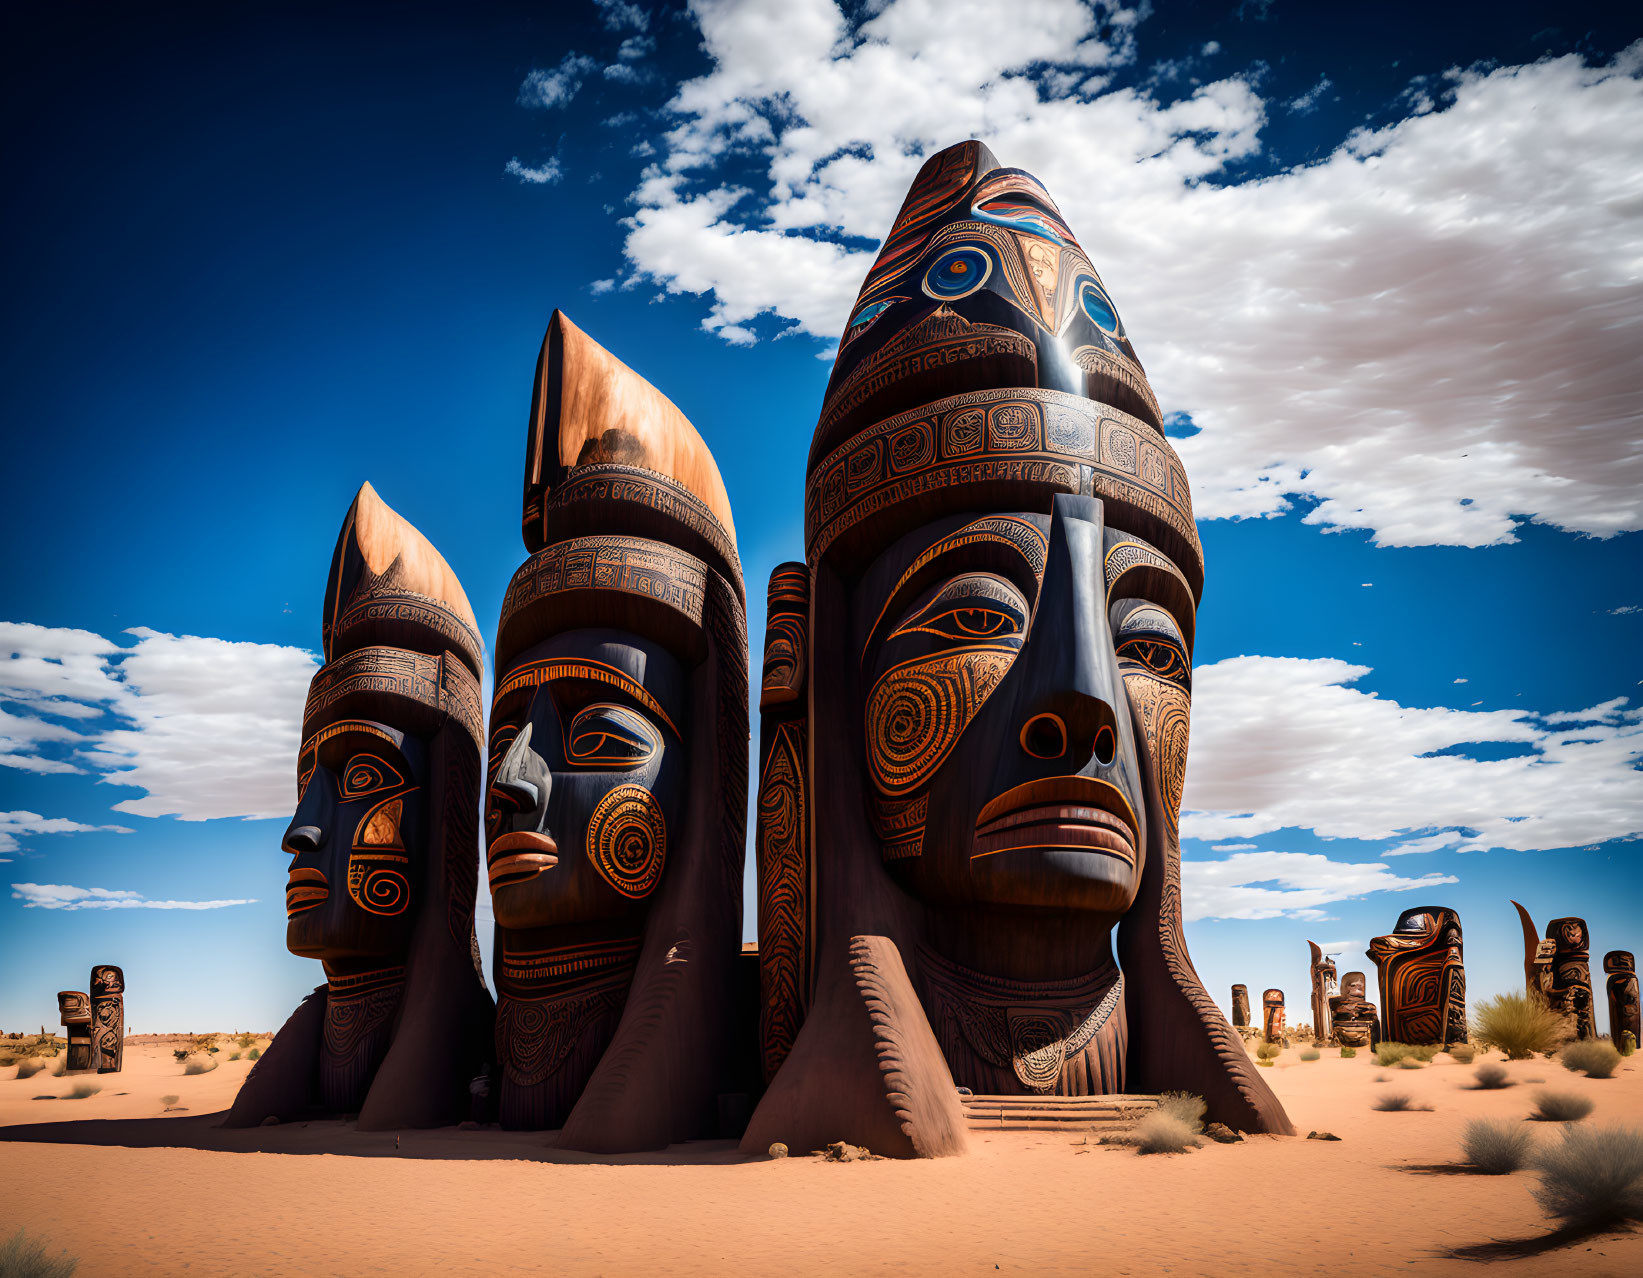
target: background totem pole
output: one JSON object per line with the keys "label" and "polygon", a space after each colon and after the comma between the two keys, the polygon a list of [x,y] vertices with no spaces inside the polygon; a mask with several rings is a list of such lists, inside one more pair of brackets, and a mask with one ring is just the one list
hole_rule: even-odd
{"label": "background totem pole", "polygon": [[1457,912],[1444,907],[1419,907],[1402,912],[1392,933],[1372,940],[1367,954],[1377,965],[1380,986],[1382,1036],[1391,1041],[1422,1045],[1466,1042],[1468,1038],[1461,924]]}
{"label": "background totem pole", "polygon": [[91,1021],[91,1064],[101,1073],[119,1072],[122,1068],[124,1029],[123,1006],[124,981],[122,968],[111,965],[98,965],[91,968],[90,985]]}

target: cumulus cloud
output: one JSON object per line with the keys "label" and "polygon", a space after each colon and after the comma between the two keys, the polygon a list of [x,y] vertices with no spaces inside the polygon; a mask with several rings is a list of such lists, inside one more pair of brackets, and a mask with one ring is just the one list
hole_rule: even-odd
{"label": "cumulus cloud", "polygon": [[1602,65],[1574,55],[1516,67],[1455,72],[1422,90],[1433,109],[1350,137],[1322,162],[1239,183],[1233,165],[1258,155],[1269,108],[1252,74],[1220,78],[1171,103],[1121,79],[1136,61],[1136,10],[1066,1],[892,0],[848,19],[833,0],[700,0],[693,7],[711,70],[679,86],[661,156],[634,189],[625,250],[636,273],[669,292],[702,295],[707,329],[734,343],[756,341],[760,319],[833,340],[910,180],[928,153],[972,135],[1045,180],[1111,286],[1164,404],[1190,414],[1200,431],[1181,443],[1201,518],[1276,516],[1303,499],[1313,525],[1371,530],[1379,545],[1507,543],[1523,518],[1598,537],[1643,527],[1643,366],[1635,357],[1643,308],[1643,42]]}
{"label": "cumulus cloud", "polygon": [[0,700],[16,708],[0,725],[0,762],[31,771],[98,771],[106,783],[140,789],[143,795],[116,803],[113,810],[144,816],[175,815],[189,821],[231,817],[266,818],[287,815],[292,801],[292,773],[307,685],[318,663],[311,654],[297,648],[160,633],[143,627],[127,631],[137,642],[127,648],[89,632],[0,622]]}
{"label": "cumulus cloud", "polygon": [[1328,76],[1320,76],[1318,82],[1305,92],[1290,100],[1286,105],[1290,112],[1298,114],[1307,114],[1315,111],[1322,97],[1334,85]]}
{"label": "cumulus cloud", "polygon": [[1324,906],[1378,892],[1400,892],[1457,883],[1456,877],[1434,874],[1411,878],[1398,877],[1382,862],[1360,864],[1338,861],[1317,853],[1261,851],[1236,853],[1220,861],[1185,860],[1182,867],[1183,914],[1187,922],[1205,919],[1269,919],[1282,917],[1303,920],[1323,920],[1330,916]]}
{"label": "cumulus cloud", "polygon": [[588,74],[599,65],[592,57],[571,51],[566,53],[557,66],[551,69],[532,69],[521,84],[517,97],[518,104],[528,108],[549,109],[565,105],[575,96]]}
{"label": "cumulus cloud", "polygon": [[613,31],[631,30],[641,32],[648,30],[650,18],[649,12],[640,6],[625,0],[594,0],[606,29]]}
{"label": "cumulus cloud", "polygon": [[75,887],[70,885],[13,883],[12,898],[24,902],[24,908],[38,908],[55,910],[114,909],[209,910],[256,903],[255,899],[233,899],[202,901],[151,900],[133,891]]}
{"label": "cumulus cloud", "polygon": [[[1195,672],[1192,741],[1184,800],[1183,835],[1203,839],[1246,839],[1283,828],[1306,828],[1325,838],[1406,839],[1390,856],[1439,850],[1554,849],[1588,845],[1643,834],[1643,787],[1637,783],[1643,752],[1643,711],[1620,698],[1584,710],[1541,714],[1520,710],[1479,711],[1407,706],[1351,686],[1372,672],[1342,660],[1244,656],[1202,667]],[[1464,752],[1473,745],[1517,747],[1511,757],[1478,759]]]}
{"label": "cumulus cloud", "polygon": [[516,157],[512,157],[505,166],[505,172],[518,178],[523,182],[537,185],[558,183],[564,174],[559,157],[552,157],[539,167],[527,167]]}

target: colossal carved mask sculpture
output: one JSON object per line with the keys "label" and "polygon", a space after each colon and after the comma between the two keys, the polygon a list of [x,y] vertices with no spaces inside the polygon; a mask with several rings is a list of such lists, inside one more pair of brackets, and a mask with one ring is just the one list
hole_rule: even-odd
{"label": "colossal carved mask sculpture", "polygon": [[1572,917],[1553,919],[1546,927],[1544,939],[1538,938],[1531,916],[1521,904],[1512,901],[1519,916],[1524,942],[1526,987],[1528,992],[1566,1019],[1566,1036],[1579,1039],[1596,1038],[1589,960],[1590,954],[1589,935],[1584,919]]}
{"label": "colossal carved mask sculpture", "polygon": [[63,991],[58,994],[60,1018],[65,1030],[67,1048],[65,1069],[70,1072],[93,1069],[91,1028],[92,1012],[90,1000],[85,992]]}
{"label": "colossal carved mask sculpture", "polygon": [[1367,1000],[1367,984],[1365,974],[1360,971],[1347,972],[1343,979],[1341,993],[1329,999],[1331,1026],[1337,1041],[1344,1047],[1373,1047],[1377,1040],[1376,1025],[1377,1007]]}
{"label": "colossal carved mask sculpture", "polygon": [[1392,933],[1372,940],[1367,955],[1377,964],[1381,996],[1382,1035],[1388,1040],[1419,1045],[1461,1043],[1468,1041],[1462,935],[1458,912],[1442,907],[1420,907],[1402,912]]}
{"label": "colossal carved mask sculpture", "polygon": [[465,592],[438,551],[365,484],[351,506],[338,538],[326,590],[322,629],[325,663],[311,681],[297,765],[298,806],[282,844],[291,861],[286,885],[288,950],[322,962],[327,982],[300,1006],[246,1079],[227,1125],[253,1126],[269,1116],[289,1119],[316,1105],[327,1112],[359,1112],[361,1128],[433,1126],[467,1116],[467,1083],[482,1063],[493,1010],[481,976],[472,923],[477,874],[477,795],[482,716],[478,687],[484,652]]}
{"label": "colossal carved mask sculpture", "polygon": [[1263,1040],[1268,1043],[1282,1043],[1286,1032],[1285,997],[1282,989],[1267,989],[1263,994]]}
{"label": "colossal carved mask sculpture", "polygon": [[1643,1042],[1643,1022],[1640,1018],[1639,985],[1633,953],[1625,951],[1611,951],[1604,955],[1603,968],[1607,974],[1606,987],[1609,1009],[1611,1040],[1620,1047],[1627,1033],[1632,1036],[1634,1046]]}
{"label": "colossal carved mask sculpture", "polygon": [[[1243,1129],[1289,1131],[1288,1122],[1192,970],[1181,935],[1177,828],[1190,710],[1190,650],[1203,572],[1184,471],[1164,435],[1157,406],[1107,291],[1042,186],[972,141],[926,162],[864,286],[843,338],[812,446],[806,500],[807,562],[777,569],[766,645],[758,834],[765,1068],[773,1080],[743,1146],[850,1138],[885,1153],[950,1153],[964,1145],[953,1082],[984,1092],[1089,1094],[1178,1087],[1205,1095],[1213,1118]],[[846,1087],[828,1062],[861,1034],[897,1040]],[[909,1086],[919,1093],[915,1121],[896,1111]]]}
{"label": "colossal carved mask sculpture", "polygon": [[1331,1002],[1338,993],[1337,969],[1333,959],[1323,954],[1319,946],[1309,940],[1308,944],[1311,952],[1311,1004],[1314,1040],[1321,1044],[1329,1042],[1333,1037],[1331,1019]]}
{"label": "colossal carved mask sculpture", "polygon": [[1236,1028],[1248,1027],[1250,1023],[1250,1013],[1248,991],[1246,985],[1236,984],[1232,986],[1232,1025]]}
{"label": "colossal carved mask sculpture", "polygon": [[124,979],[122,969],[112,965],[98,965],[91,968],[90,985],[91,1023],[91,1064],[101,1073],[119,1072],[123,1064],[123,1045],[124,1031],[123,1008]]}
{"label": "colossal carved mask sculpture", "polygon": [[723,1071],[733,1009],[745,827],[747,711],[745,606],[727,494],[707,446],[674,404],[555,312],[538,365],[527,443],[523,535],[529,553],[506,593],[497,637],[486,815],[489,879],[495,912],[502,1123],[513,1128],[562,1128],[562,1145],[604,1151],[655,1148],[696,1135]]}

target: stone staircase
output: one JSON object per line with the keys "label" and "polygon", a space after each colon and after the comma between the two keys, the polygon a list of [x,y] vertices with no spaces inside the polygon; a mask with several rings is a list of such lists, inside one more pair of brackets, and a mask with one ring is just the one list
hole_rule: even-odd
{"label": "stone staircase", "polygon": [[968,1129],[977,1133],[1009,1131],[1118,1132],[1133,1126],[1138,1119],[1158,1106],[1157,1095],[1115,1094],[1095,1096],[1023,1095],[979,1095],[961,1096]]}

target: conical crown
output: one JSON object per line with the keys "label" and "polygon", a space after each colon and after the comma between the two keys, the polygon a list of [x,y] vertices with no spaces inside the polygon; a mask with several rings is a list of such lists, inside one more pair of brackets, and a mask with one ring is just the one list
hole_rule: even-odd
{"label": "conical crown", "polygon": [[1202,586],[1202,565],[1184,469],[1163,433],[1161,412],[1114,301],[1047,191],[1030,173],[1002,166],[983,144],[969,140],[930,157],[915,180],[847,321],[810,452],[806,518],[811,561],[834,549],[850,558],[869,556],[917,524],[946,512],[1005,501],[1047,510],[1051,493],[1068,492],[1100,497],[1126,519],[1124,525],[1171,556],[1197,593]]}

